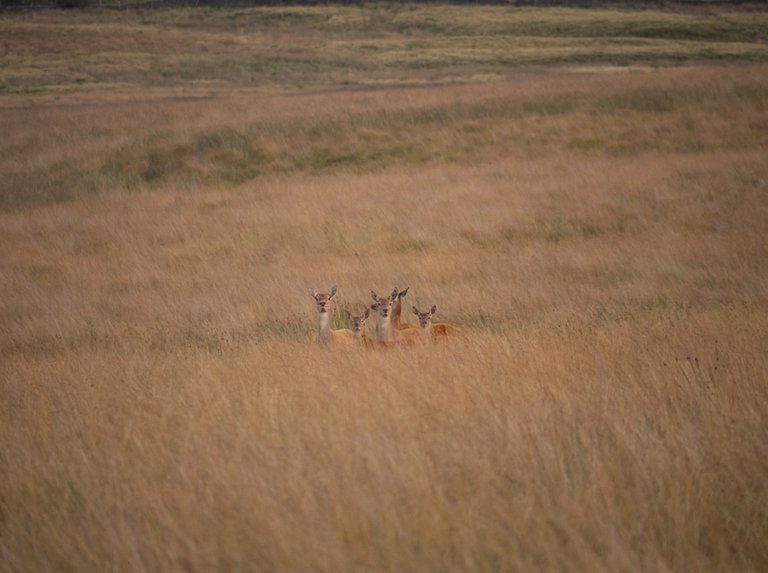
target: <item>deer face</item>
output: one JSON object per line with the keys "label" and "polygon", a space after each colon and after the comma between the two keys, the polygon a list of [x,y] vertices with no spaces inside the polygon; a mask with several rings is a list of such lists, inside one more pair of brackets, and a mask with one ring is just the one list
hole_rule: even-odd
{"label": "deer face", "polygon": [[370,309],[366,308],[363,314],[357,316],[353,315],[347,311],[347,315],[352,327],[352,331],[356,334],[362,332],[366,320],[370,315]]}
{"label": "deer face", "polygon": [[333,286],[328,293],[319,293],[313,289],[310,289],[309,293],[315,300],[316,306],[319,313],[324,313],[328,312],[330,307],[330,303],[336,293],[337,287]]}
{"label": "deer face", "polygon": [[397,298],[398,294],[396,287],[388,297],[378,297],[374,291],[371,291],[372,297],[376,304],[371,305],[371,309],[379,313],[380,318],[385,318],[389,317],[394,302]]}
{"label": "deer face", "polygon": [[437,309],[435,304],[428,312],[421,313],[414,305],[412,308],[413,313],[418,317],[420,328],[423,330],[428,330],[431,325],[432,316],[436,313]]}

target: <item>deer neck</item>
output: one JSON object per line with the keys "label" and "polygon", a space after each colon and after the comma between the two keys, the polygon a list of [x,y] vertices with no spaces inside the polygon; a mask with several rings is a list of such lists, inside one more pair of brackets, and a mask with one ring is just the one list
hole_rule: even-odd
{"label": "deer neck", "polygon": [[398,296],[397,302],[393,305],[391,313],[391,322],[395,327],[399,327],[401,323],[401,317],[402,305],[401,301]]}
{"label": "deer neck", "polygon": [[330,314],[327,312],[319,312],[318,337],[318,342],[322,344],[326,344],[330,342]]}
{"label": "deer neck", "polygon": [[390,340],[391,320],[391,316],[383,317],[380,314],[379,319],[379,330],[378,328],[379,340],[386,342]]}

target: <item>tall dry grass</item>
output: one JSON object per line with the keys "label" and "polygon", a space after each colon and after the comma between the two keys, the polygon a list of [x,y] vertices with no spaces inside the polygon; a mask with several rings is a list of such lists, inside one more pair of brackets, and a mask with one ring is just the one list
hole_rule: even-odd
{"label": "tall dry grass", "polygon": [[[583,69],[517,73],[503,81],[391,89],[284,92],[222,88],[216,93],[154,87],[140,98],[131,90],[0,100],[2,193],[0,229],[0,570],[90,570],[439,571],[451,570],[762,571],[768,564],[768,354],[765,341],[768,319],[768,184],[765,65],[650,70]],[[463,328],[470,344],[343,352],[313,345],[317,314],[307,289],[340,285],[334,320],[369,303],[371,290],[411,287],[404,307],[438,305],[440,318]]]}
{"label": "tall dry grass", "polygon": [[[476,333],[470,350],[416,349],[408,352],[335,354],[286,342],[257,345],[224,356],[193,350],[150,353],[123,349],[52,356],[34,361],[11,360],[16,380],[6,401],[6,464],[4,569],[245,570],[526,570],[533,569],[600,570],[760,570],[765,562],[765,425],[764,354],[748,354],[756,333],[722,327],[719,316],[651,327],[649,335],[627,326],[592,330],[572,327],[493,337]],[[688,360],[679,353],[694,341],[698,352]],[[725,342],[717,343],[700,334],[715,329]]]}

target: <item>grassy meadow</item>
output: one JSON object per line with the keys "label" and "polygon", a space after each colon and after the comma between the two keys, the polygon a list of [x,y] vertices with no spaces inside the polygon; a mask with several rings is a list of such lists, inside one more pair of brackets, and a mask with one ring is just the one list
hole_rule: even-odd
{"label": "grassy meadow", "polygon": [[[629,10],[377,4],[355,7],[0,12],[0,571],[766,571],[768,559],[768,11],[749,6]],[[409,307],[439,306],[436,318],[462,328],[471,342],[373,350],[317,347],[317,313],[307,289],[327,290],[338,284],[333,324],[348,328],[342,311],[360,312],[376,293],[409,287],[403,319],[416,323]]]}

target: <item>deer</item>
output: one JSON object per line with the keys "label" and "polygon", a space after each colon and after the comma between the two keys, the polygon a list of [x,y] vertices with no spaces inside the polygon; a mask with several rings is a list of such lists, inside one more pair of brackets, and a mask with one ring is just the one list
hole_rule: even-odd
{"label": "deer", "polygon": [[345,311],[352,327],[352,339],[355,344],[360,345],[365,348],[371,348],[376,345],[376,341],[369,339],[365,327],[365,321],[370,317],[370,308],[366,308],[362,314],[358,315],[352,315],[349,310]]}
{"label": "deer", "polygon": [[402,300],[408,293],[409,287],[404,290],[398,292],[393,305],[391,315],[391,323],[395,330],[402,330],[417,329],[420,327],[414,324],[406,323],[401,323]]}
{"label": "deer", "polygon": [[411,310],[418,318],[420,331],[423,336],[431,336],[432,341],[445,340],[449,338],[459,339],[465,342],[469,340],[465,334],[458,328],[452,325],[445,323],[438,323],[432,324],[432,317],[437,311],[437,306],[434,304],[428,312],[420,312],[414,305]]}
{"label": "deer", "polygon": [[396,330],[392,328],[391,320],[392,316],[392,307],[394,302],[398,295],[396,287],[388,297],[379,297],[374,291],[370,291],[375,304],[371,305],[371,309],[377,312],[378,317],[377,330],[377,340],[384,345],[404,343],[411,344],[416,342],[415,335],[418,335],[418,331],[410,329],[408,330]]}
{"label": "deer", "polygon": [[313,289],[309,289],[309,294],[314,298],[319,315],[317,342],[322,346],[337,345],[350,345],[353,341],[353,332],[349,329],[330,329],[330,303],[337,291],[337,286],[334,285],[328,293],[320,293]]}

